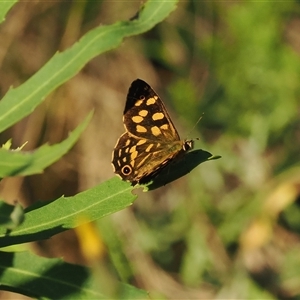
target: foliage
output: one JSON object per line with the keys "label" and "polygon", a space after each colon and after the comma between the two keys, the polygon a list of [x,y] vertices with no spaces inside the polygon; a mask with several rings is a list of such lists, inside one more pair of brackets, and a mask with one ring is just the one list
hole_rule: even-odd
{"label": "foliage", "polygon": [[[78,72],[91,58],[119,45],[123,38],[148,30],[168,15],[174,8],[175,2],[162,1],[158,6],[154,1],[150,1],[142,7],[137,20],[120,22],[109,26],[102,26],[90,31],[78,42],[64,52],[55,54],[39,71],[19,87],[9,90],[0,103],[1,114],[0,119],[0,131],[4,130],[32,112],[44,99],[46,95]],[[48,203],[38,203],[26,209],[25,214],[21,211],[16,222],[14,213],[19,205],[14,209],[2,202],[0,207],[2,222],[0,241],[2,247],[49,238],[58,233],[80,225],[80,216],[85,216],[85,220],[92,221],[119,210],[131,204],[135,198],[129,191],[133,188],[115,178],[96,187],[71,197],[64,197]],[[1,252],[1,288],[34,297],[57,298],[77,298],[90,297],[105,298],[116,294],[101,294],[94,279],[92,285],[87,280],[89,276],[86,268],[69,264],[59,260],[40,258],[29,253]],[[6,145],[1,149],[0,157],[1,163],[1,177],[29,175],[39,173],[67,152],[75,143],[91,118],[91,114],[65,141],[53,146],[44,145],[33,152],[9,149]],[[147,297],[146,293],[123,284],[124,290],[117,296],[136,297]],[[11,6],[2,4],[2,11],[7,11]],[[122,285],[119,283],[117,289]]]}
{"label": "foliage", "polygon": [[[10,192],[11,199],[31,205],[24,210],[0,203],[0,243],[3,248],[0,254],[0,288],[34,297],[61,298],[105,297],[131,299],[149,297],[175,299],[298,299],[300,294],[299,225],[299,158],[299,68],[299,3],[295,1],[278,2],[266,1],[216,2],[180,1],[175,11],[175,1],[148,1],[136,15],[139,3],[92,1],[69,3],[63,2],[40,5],[39,13],[27,12],[26,31],[16,34],[4,60],[0,57],[1,93],[8,91],[0,102],[0,126],[3,132],[0,138],[5,143],[11,136],[18,147],[26,142],[18,137],[29,128],[37,138],[37,151],[15,150],[1,149],[0,171],[3,176],[30,175],[22,184],[22,193]],[[200,138],[195,145],[221,155],[222,159],[201,165],[179,180],[158,189],[151,182],[146,193],[141,193],[126,183],[111,177],[110,155],[115,141],[122,131],[121,115],[128,86],[136,78],[143,78],[157,91],[170,110],[173,120],[180,132],[194,127],[191,134]],[[164,171],[178,177],[192,169],[194,161],[192,152],[187,161]],[[36,246],[43,255],[57,258],[43,258],[32,253],[24,242],[39,241]],[[11,16],[5,14],[14,3],[0,4],[1,20],[5,18],[4,26]],[[73,146],[89,121],[89,126],[69,156],[52,165]],[[38,132],[21,120],[27,116],[27,122],[42,119]],[[9,177],[1,182],[7,190],[17,190],[15,182],[8,184]],[[62,143],[52,138],[57,135],[63,140],[69,130],[73,132]],[[44,99],[49,93],[68,81],[56,94]],[[85,118],[92,106],[94,110],[93,120]],[[75,243],[68,234],[73,227],[75,231]],[[57,284],[56,295],[46,288]],[[198,164],[210,158],[198,156]],[[94,227],[86,226],[87,221],[96,221]],[[60,252],[56,249],[62,241],[66,241]],[[55,145],[42,145],[47,141],[55,141]],[[30,162],[36,164],[34,168],[27,168]],[[29,269],[31,274],[19,276]],[[12,89],[19,81],[24,83]],[[43,170],[43,175],[33,175]],[[77,124],[86,120],[74,130]]]}

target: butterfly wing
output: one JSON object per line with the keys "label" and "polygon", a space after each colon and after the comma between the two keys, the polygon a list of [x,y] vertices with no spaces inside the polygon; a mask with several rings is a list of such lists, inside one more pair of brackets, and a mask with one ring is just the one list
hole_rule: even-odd
{"label": "butterfly wing", "polygon": [[138,79],[133,81],[129,89],[123,116],[123,121],[126,131],[118,140],[112,155],[112,163],[115,173],[119,175],[123,180],[129,181],[133,184],[147,182],[152,178],[173,159],[192,148],[192,141],[181,141],[178,133],[173,124],[162,101],[152,88],[142,80]]}
{"label": "butterfly wing", "polygon": [[129,89],[123,116],[123,120],[125,128],[130,134],[140,138],[143,138],[158,141],[156,142],[162,141],[166,142],[179,141],[180,139],[179,135],[173,124],[163,103],[159,97],[151,87],[147,83],[140,79],[133,81]]}
{"label": "butterfly wing", "polygon": [[129,132],[125,132],[119,139],[114,149],[113,154],[112,163],[114,168],[114,172],[118,174],[123,179],[131,182],[134,184],[138,182],[142,183],[146,182],[155,176],[159,170],[166,166],[169,161],[182,152],[184,152],[182,140],[167,144],[163,143],[152,143],[152,141],[131,136]]}

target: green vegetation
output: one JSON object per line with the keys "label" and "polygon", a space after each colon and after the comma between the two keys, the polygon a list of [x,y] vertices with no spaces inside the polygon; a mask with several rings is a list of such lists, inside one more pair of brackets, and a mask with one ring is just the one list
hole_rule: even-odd
{"label": "green vegetation", "polygon": [[[276,2],[244,1],[236,3],[195,1],[149,1],[140,7],[140,2],[82,1],[73,3],[61,1],[45,3],[0,2],[0,79],[0,178],[0,261],[0,298],[13,291],[34,298],[57,299],[147,299],[300,299],[300,209],[299,205],[300,167],[300,117],[300,60],[299,37],[300,7],[297,1]],[[189,154],[185,160],[165,170],[162,176],[168,179],[152,183],[142,191],[114,176],[110,163],[112,150],[118,137],[123,132],[122,113],[129,84],[138,77],[145,80],[157,91],[168,107],[172,118],[183,138],[200,137],[194,147],[210,151],[198,151],[198,157]],[[202,163],[212,159],[209,152],[223,156],[218,160]]]}

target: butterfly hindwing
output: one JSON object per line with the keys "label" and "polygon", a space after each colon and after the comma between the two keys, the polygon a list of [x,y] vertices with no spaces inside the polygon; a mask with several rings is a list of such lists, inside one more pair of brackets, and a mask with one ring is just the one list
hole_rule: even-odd
{"label": "butterfly hindwing", "polygon": [[[170,144],[165,144],[154,142],[150,140],[143,139],[132,136],[126,131],[119,139],[113,151],[113,159],[112,163],[114,167],[114,171],[123,179],[133,183],[140,182],[140,180],[154,174],[158,169],[162,169],[167,163],[170,160],[175,156],[179,154],[182,149],[182,142],[180,141]],[[169,152],[169,156],[165,154]]]}

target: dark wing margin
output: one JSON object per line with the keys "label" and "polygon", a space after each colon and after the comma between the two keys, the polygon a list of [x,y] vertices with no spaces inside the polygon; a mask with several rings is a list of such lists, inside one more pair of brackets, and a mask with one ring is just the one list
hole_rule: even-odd
{"label": "dark wing margin", "polygon": [[[161,129],[162,135],[153,137],[157,140],[174,141],[180,140],[179,135],[165,107],[163,102],[158,95],[147,83],[140,79],[135,79],[137,80],[133,81],[129,89],[125,106],[123,119],[126,130],[135,135],[144,138],[151,139],[152,135],[151,132],[151,128],[155,126]],[[139,115],[140,110],[147,110],[149,113],[139,123],[135,123],[133,117]],[[162,112],[165,118],[159,119],[155,119],[151,117],[156,113]],[[137,132],[136,128],[138,124],[139,125],[145,128],[144,132]],[[156,100],[151,105],[147,104],[147,101],[152,98]],[[164,127],[165,123],[169,126]],[[137,105],[138,100],[140,103]]]}
{"label": "dark wing margin", "polygon": [[144,81],[140,79],[135,79],[137,80],[133,81],[128,91],[125,107],[123,114],[125,115],[129,109],[130,110],[134,106],[137,100],[139,100],[142,95],[146,98],[150,98],[154,96],[158,96],[148,84]]}

